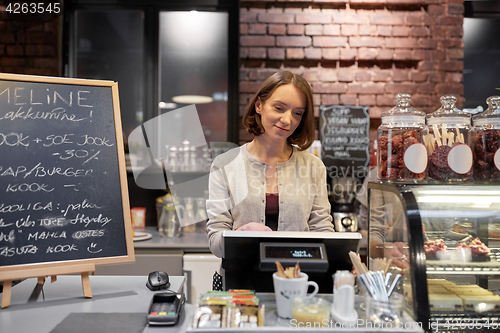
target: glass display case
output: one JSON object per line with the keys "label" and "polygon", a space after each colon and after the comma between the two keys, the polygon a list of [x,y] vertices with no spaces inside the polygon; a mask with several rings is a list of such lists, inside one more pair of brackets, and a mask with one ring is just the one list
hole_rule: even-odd
{"label": "glass display case", "polygon": [[500,328],[500,209],[500,186],[472,184],[465,185],[431,184],[397,184],[374,182],[368,184],[369,215],[368,260],[369,269],[377,258],[385,258],[391,261],[391,270],[401,273],[403,277],[399,292],[405,295],[407,312],[427,331],[484,331]]}

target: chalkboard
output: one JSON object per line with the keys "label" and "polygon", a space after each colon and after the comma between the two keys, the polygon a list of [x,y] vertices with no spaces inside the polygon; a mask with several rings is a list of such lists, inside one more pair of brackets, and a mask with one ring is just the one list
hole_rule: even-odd
{"label": "chalkboard", "polygon": [[367,106],[342,106],[338,105],[328,106],[321,105],[320,108],[320,115],[319,124],[320,128],[319,135],[322,146],[322,159],[326,167],[331,178],[353,176],[363,178],[366,173],[369,161],[369,127],[370,121]]}
{"label": "chalkboard", "polygon": [[80,263],[104,264],[133,261],[134,255],[118,94],[118,86],[116,82],[4,74],[0,74],[0,225],[0,281],[4,272],[47,264],[51,266]]}

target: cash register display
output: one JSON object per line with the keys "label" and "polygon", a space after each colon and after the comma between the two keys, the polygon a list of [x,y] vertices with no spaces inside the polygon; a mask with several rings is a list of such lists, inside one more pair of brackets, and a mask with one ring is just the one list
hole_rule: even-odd
{"label": "cash register display", "polygon": [[265,256],[268,258],[275,258],[298,259],[302,259],[306,258],[317,259],[322,258],[321,250],[319,246],[296,247],[272,246],[266,246],[265,251]]}

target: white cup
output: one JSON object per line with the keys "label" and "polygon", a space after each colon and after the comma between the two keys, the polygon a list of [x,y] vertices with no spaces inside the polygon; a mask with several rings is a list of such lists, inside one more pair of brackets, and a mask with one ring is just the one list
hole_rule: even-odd
{"label": "white cup", "polygon": [[[274,272],[273,277],[274,288],[277,310],[279,317],[286,318],[292,318],[292,301],[297,297],[307,297],[309,298],[314,296],[319,292],[319,287],[317,283],[313,281],[308,281],[308,274],[301,272],[301,278],[286,278],[278,277]],[[307,290],[309,286],[313,286],[315,289],[311,294],[307,295]]]}

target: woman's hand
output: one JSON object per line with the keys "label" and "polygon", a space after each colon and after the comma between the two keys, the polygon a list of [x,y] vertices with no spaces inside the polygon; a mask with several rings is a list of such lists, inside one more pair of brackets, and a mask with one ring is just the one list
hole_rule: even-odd
{"label": "woman's hand", "polygon": [[[250,222],[234,230],[241,231],[272,231],[272,229],[267,226],[266,226],[263,224],[255,222]],[[219,247],[222,248],[221,244],[222,238],[222,236],[219,240]]]}
{"label": "woman's hand", "polygon": [[243,231],[271,231],[273,230],[269,227],[263,224],[255,222],[250,222],[234,230]]}

